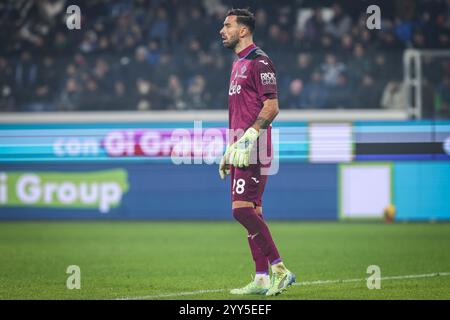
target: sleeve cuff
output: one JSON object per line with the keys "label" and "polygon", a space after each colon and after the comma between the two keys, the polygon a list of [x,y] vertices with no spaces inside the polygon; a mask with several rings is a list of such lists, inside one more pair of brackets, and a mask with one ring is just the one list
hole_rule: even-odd
{"label": "sleeve cuff", "polygon": [[277,94],[275,93],[268,93],[264,95],[261,98],[261,99],[263,102],[269,99],[275,99],[277,98]]}

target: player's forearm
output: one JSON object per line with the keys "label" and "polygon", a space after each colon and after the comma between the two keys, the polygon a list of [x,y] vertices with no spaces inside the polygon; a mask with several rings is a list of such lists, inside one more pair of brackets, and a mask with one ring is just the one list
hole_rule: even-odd
{"label": "player's forearm", "polygon": [[264,101],[264,103],[263,107],[261,110],[255,122],[252,126],[254,128],[259,131],[261,129],[267,129],[272,122],[278,114],[279,112],[278,103],[278,99],[268,99]]}

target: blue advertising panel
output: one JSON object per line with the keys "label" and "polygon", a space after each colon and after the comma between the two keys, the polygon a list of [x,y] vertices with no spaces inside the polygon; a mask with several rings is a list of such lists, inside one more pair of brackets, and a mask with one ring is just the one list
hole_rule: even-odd
{"label": "blue advertising panel", "polygon": [[355,156],[355,160],[365,161],[366,160],[374,161],[385,160],[450,160],[450,122],[441,120],[437,121],[425,120],[423,121],[398,121],[384,122],[376,121],[354,122]]}
{"label": "blue advertising panel", "polygon": [[[1,124],[0,129],[0,219],[45,219],[49,218],[92,219],[231,219],[230,182],[221,181],[218,176],[217,163],[221,156],[229,133],[224,122],[157,122],[153,123],[27,124]],[[429,219],[450,220],[448,205],[450,178],[447,174],[450,157],[450,121],[373,121],[337,123],[280,122],[274,123],[272,135],[278,167],[269,178],[264,196],[264,214],[269,219],[337,219],[341,192],[338,179],[338,166],[343,163],[387,161],[392,164],[392,177],[384,179],[379,187],[391,182],[393,186],[388,193],[379,191],[398,209],[397,220]],[[376,182],[370,180],[371,170],[359,171],[358,179],[346,179],[348,190],[358,193],[352,184],[367,180],[368,188]],[[388,205],[380,202],[372,204],[371,209]],[[351,202],[349,210],[360,203]],[[176,161],[180,151],[182,161]]]}
{"label": "blue advertising panel", "polygon": [[[0,125],[0,163],[73,162],[109,162],[136,163],[140,162],[163,163],[171,163],[174,154],[187,153],[192,160],[209,158],[214,159],[222,155],[229,133],[226,127],[227,123],[215,122],[196,122],[143,123],[83,124],[48,124],[36,125],[32,124]],[[298,122],[296,123],[281,123],[273,127],[272,134],[273,143],[278,148],[280,160],[301,161],[308,161],[308,138],[307,123]]]}
{"label": "blue advertising panel", "polygon": [[[216,165],[131,164],[123,166],[96,164],[73,164],[69,166],[64,164],[20,165],[16,164],[0,170],[0,219],[46,219],[50,218],[67,219],[196,219],[226,220],[232,219],[230,196],[230,178],[224,181],[219,178]],[[319,165],[286,163],[282,166],[276,175],[269,176],[263,200],[264,214],[267,219],[336,219],[336,165]]]}
{"label": "blue advertising panel", "polygon": [[396,220],[403,221],[430,220],[450,220],[450,162],[430,162],[426,163],[420,162],[399,162],[394,164],[394,200],[397,212],[396,216]]}

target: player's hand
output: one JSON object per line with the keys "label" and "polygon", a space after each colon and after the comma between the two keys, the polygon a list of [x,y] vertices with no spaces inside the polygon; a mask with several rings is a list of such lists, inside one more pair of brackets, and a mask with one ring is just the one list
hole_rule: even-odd
{"label": "player's hand", "polygon": [[230,150],[229,163],[236,167],[245,167],[249,166],[250,156],[254,145],[258,138],[259,134],[258,130],[252,127],[250,127],[239,140],[230,146]]}
{"label": "player's hand", "polygon": [[224,154],[221,159],[219,167],[219,173],[220,177],[222,180],[225,179],[226,175],[229,175],[230,173],[230,168],[228,160],[230,147],[229,149],[228,145]]}

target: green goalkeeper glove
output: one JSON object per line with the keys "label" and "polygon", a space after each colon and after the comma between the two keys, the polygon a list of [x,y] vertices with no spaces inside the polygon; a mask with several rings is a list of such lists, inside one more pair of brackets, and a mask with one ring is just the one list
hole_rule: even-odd
{"label": "green goalkeeper glove", "polygon": [[251,126],[239,140],[232,145],[230,147],[229,163],[236,167],[245,167],[249,166],[250,156],[254,145],[259,136],[259,132]]}
{"label": "green goalkeeper glove", "polygon": [[227,175],[231,174],[230,173],[229,161],[228,160],[230,148],[227,146],[226,150],[220,162],[219,169],[219,174],[221,179],[223,180],[226,176]]}

